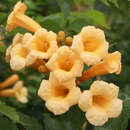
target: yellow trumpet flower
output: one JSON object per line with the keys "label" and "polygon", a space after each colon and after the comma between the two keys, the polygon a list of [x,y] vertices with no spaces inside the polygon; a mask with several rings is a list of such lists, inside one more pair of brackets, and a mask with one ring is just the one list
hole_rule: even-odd
{"label": "yellow trumpet flower", "polygon": [[41,83],[40,87],[38,91],[38,95],[46,102],[45,104],[48,109],[56,115],[59,115],[64,113],[69,110],[69,108],[73,105],[77,104],[78,101],[80,97],[81,93],[80,88],[76,87],[75,80],[75,79],[70,80],[66,82],[62,82],[62,83],[57,80],[53,74],[54,73],[50,73],[50,75],[49,80],[43,80]]}
{"label": "yellow trumpet flower", "polygon": [[96,64],[104,58],[108,53],[108,42],[106,42],[104,32],[102,30],[98,29],[97,29],[93,26],[86,26],[88,27],[83,27],[81,31],[78,35],[74,36],[72,46],[71,48],[75,51],[80,54],[80,56],[84,63],[86,63],[89,67],[89,65],[93,65]]}
{"label": "yellow trumpet flower", "polygon": [[11,31],[13,29],[17,27],[22,27],[30,31],[34,32],[40,28],[42,27],[32,19],[24,14],[27,8],[25,4],[19,1],[14,7],[13,11],[11,13],[8,17],[6,29],[7,31]]}
{"label": "yellow trumpet flower", "polygon": [[18,44],[14,46],[11,50],[11,56],[10,63],[11,69],[17,71],[23,69],[26,65],[26,58],[29,53],[29,50],[25,48],[20,44]]}
{"label": "yellow trumpet flower", "polygon": [[117,98],[119,90],[119,87],[111,83],[109,83],[102,81],[96,81],[91,85],[90,90],[85,90],[82,94],[79,100],[79,102],[78,104],[81,110],[85,112],[86,112],[86,117],[88,121],[92,124],[96,126],[102,126],[106,121],[107,123],[108,118],[114,118],[118,117],[122,110],[122,100],[121,100],[118,98]]}
{"label": "yellow trumpet flower", "polygon": [[60,81],[63,82],[61,81],[66,81],[71,79],[82,75],[83,65],[83,63],[80,58],[79,55],[78,55],[67,46],[63,46],[59,48],[56,53],[52,55],[52,56],[49,60],[46,65],[49,70],[53,72],[55,77]]}
{"label": "yellow trumpet flower", "polygon": [[25,33],[24,35],[19,33],[17,33],[14,38],[12,44],[7,48],[6,52],[6,56],[5,58],[6,62],[10,62],[10,65],[12,69],[17,71],[23,69],[26,65],[26,58],[30,51],[29,52],[29,48],[27,48],[29,43],[29,42],[32,38],[33,37],[31,33]]}
{"label": "yellow trumpet flower", "polygon": [[111,73],[114,73],[119,74],[121,70],[121,53],[117,51],[116,52],[108,54],[106,58],[104,60],[97,64],[93,66],[89,69],[85,71],[79,79],[80,82],[82,82],[90,79],[95,76],[103,75]]}
{"label": "yellow trumpet flower", "polygon": [[15,90],[16,98],[17,100],[23,103],[27,103],[28,101],[27,97],[28,93],[27,88],[23,86],[23,82],[22,81],[18,81],[14,86],[13,89]]}
{"label": "yellow trumpet flower", "polygon": [[24,86],[23,88],[23,82],[22,81],[18,81],[18,83],[17,81],[13,88],[6,89],[2,90],[0,90],[0,97],[11,97],[15,98],[19,101],[23,103],[27,103],[28,99],[27,98],[27,90]]}
{"label": "yellow trumpet flower", "polygon": [[26,63],[29,65],[33,64],[37,59],[49,59],[52,55],[58,48],[57,41],[56,42],[56,37],[57,37],[55,33],[51,31],[48,32],[47,30],[42,28],[43,29],[38,29],[35,33],[35,34],[31,41],[29,42],[28,47],[30,50],[30,52],[28,56],[27,57]]}

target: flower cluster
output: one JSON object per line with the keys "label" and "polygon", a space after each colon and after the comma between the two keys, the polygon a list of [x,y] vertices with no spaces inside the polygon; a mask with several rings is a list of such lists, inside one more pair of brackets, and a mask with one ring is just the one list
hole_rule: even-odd
{"label": "flower cluster", "polygon": [[[109,47],[109,43],[106,41],[104,33],[101,29],[96,28],[93,26],[87,26],[82,28],[81,32],[73,37],[69,37],[65,38],[65,32],[61,31],[57,34],[51,31],[47,31],[46,29],[42,27],[32,19],[25,15],[24,14],[26,7],[24,3],[18,2],[15,6],[13,12],[8,16],[6,31],[10,31],[14,28],[18,27],[22,27],[31,31],[35,34],[28,33],[22,34],[17,33],[13,40],[12,44],[8,48],[6,52],[6,61],[10,63],[11,68],[16,71],[20,70],[27,66],[32,66],[36,68],[42,72],[50,72],[49,79],[47,80],[43,80],[38,91],[38,95],[44,100],[47,108],[56,115],[62,114],[68,111],[70,107],[76,104],[80,107],[82,111],[86,112],[86,117],[90,123],[97,126],[101,126],[110,118],[118,117],[121,112],[122,108],[122,101],[118,98],[118,94],[119,88],[115,85],[111,83],[110,84],[103,81],[96,81],[91,85],[89,90],[86,90],[82,92],[78,86],[81,82],[86,81],[93,77],[106,74],[113,73],[119,74],[121,70],[121,55],[118,51],[111,53],[108,52]],[[84,64],[91,67],[83,72]],[[67,43],[63,45],[59,43]]]}

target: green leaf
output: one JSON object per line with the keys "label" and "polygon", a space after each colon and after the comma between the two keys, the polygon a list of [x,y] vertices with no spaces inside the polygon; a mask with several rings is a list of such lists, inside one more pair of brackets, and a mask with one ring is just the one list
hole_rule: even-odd
{"label": "green leaf", "polygon": [[68,112],[63,115],[59,116],[54,116],[56,117],[51,116],[48,114],[43,114],[45,129],[46,130],[81,130],[83,124],[85,120],[85,118],[84,113],[76,106],[75,106],[71,108]]}
{"label": "green leaf", "polygon": [[84,0],[84,4],[85,3],[88,5],[93,6],[95,1],[96,0]]}
{"label": "green leaf", "polygon": [[110,2],[114,4],[117,8],[119,8],[118,1],[119,0],[109,0]]}
{"label": "green leaf", "polygon": [[80,3],[84,0],[73,0],[76,5],[78,8],[79,10],[80,8]]}
{"label": "green leaf", "polygon": [[58,119],[50,117],[49,114],[43,114],[44,122],[45,126],[45,130],[65,130],[65,126],[64,128],[62,121]]}
{"label": "green leaf", "polygon": [[26,129],[27,130],[43,130],[42,127],[42,125],[33,117],[26,115],[22,113],[18,113],[19,117],[19,123],[23,125]]}
{"label": "green leaf", "polygon": [[73,0],[75,4],[76,4],[79,9],[80,9],[81,2],[82,3],[84,3],[90,6],[93,6],[95,2],[95,0]]}
{"label": "green leaf", "polygon": [[[6,51],[6,47],[4,46],[0,46],[0,53],[4,53]],[[1,41],[0,40],[0,42],[1,42]]]}
{"label": "green leaf", "polygon": [[112,130],[111,126],[109,122],[109,121],[103,126],[99,126],[101,127],[97,126],[96,129],[97,130]]}
{"label": "green leaf", "polygon": [[0,102],[0,112],[4,115],[5,115],[12,120],[23,125],[27,130],[34,130],[32,129],[37,130],[42,130],[42,125],[33,117],[31,117],[22,113],[18,112],[16,112],[16,110],[12,107],[9,106],[2,102]]}
{"label": "green leaf", "polygon": [[0,129],[3,130],[18,130],[17,126],[12,122],[6,118],[0,118]]}
{"label": "green leaf", "polygon": [[51,30],[57,32],[63,28],[64,24],[64,20],[62,15],[60,14],[54,14],[44,17],[38,16],[36,19],[43,27],[49,30]]}
{"label": "green leaf", "polygon": [[92,25],[93,25],[93,21],[90,17],[83,13],[79,13],[81,12],[77,13],[71,13],[71,17],[70,15],[68,19],[69,21],[69,30],[72,31],[76,32],[76,33],[80,32],[80,31],[83,26]]}
{"label": "green leaf", "polygon": [[58,3],[60,7],[61,11],[62,12],[64,16],[64,20],[66,21],[66,18],[69,16],[70,12],[70,6],[66,1],[62,0],[57,0]]}
{"label": "green leaf", "polygon": [[[70,112],[69,110],[68,114],[70,118],[72,129],[73,130],[81,130],[81,129],[83,125],[86,120],[85,113],[83,113],[77,105],[72,107],[71,106]],[[66,120],[68,120],[67,118]]]}
{"label": "green leaf", "polygon": [[62,8],[64,15],[65,20],[69,15],[70,13],[70,7],[68,3],[64,1],[63,4]]}
{"label": "green leaf", "polygon": [[108,0],[100,0],[101,2],[108,6],[110,6],[110,3],[109,5]]}
{"label": "green leaf", "polygon": [[128,124],[128,121],[130,117],[130,99],[128,99],[124,101],[123,106],[123,110],[120,116],[116,119],[111,119],[110,123],[111,123],[112,130],[125,130]]}
{"label": "green leaf", "polygon": [[109,27],[106,23],[104,15],[102,12],[95,10],[90,10],[92,11],[88,11],[87,10],[86,15],[93,19],[94,25],[100,25],[108,29],[109,29]]}
{"label": "green leaf", "polygon": [[0,114],[1,112],[4,116],[5,115],[12,120],[18,122],[19,120],[19,116],[15,109],[16,108],[13,108],[9,106],[2,102],[0,102]]}
{"label": "green leaf", "polygon": [[96,130],[112,130],[112,129],[108,127],[109,128],[105,127],[96,127]]}
{"label": "green leaf", "polygon": [[6,18],[8,14],[6,13],[0,12],[0,26]]}
{"label": "green leaf", "polygon": [[109,29],[108,25],[106,24],[104,14],[102,12],[95,10],[91,10],[93,11],[89,11],[82,13],[84,12],[80,13],[82,12],[72,12],[68,18],[69,24],[70,24],[69,26],[69,30],[72,31],[76,32],[76,33],[80,32],[80,31],[83,26],[94,25],[100,25],[108,29]]}

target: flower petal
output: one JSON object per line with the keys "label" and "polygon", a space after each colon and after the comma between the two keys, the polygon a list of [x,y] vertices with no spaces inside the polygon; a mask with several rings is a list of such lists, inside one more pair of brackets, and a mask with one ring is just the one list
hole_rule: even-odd
{"label": "flower petal", "polygon": [[123,108],[122,104],[122,100],[121,100],[117,98],[118,99],[114,99],[112,102],[110,107],[106,110],[108,115],[108,117],[113,117],[111,118],[118,117],[122,110],[122,106]]}
{"label": "flower petal", "polygon": [[38,95],[44,100],[46,101],[50,99],[51,95],[49,82],[46,80],[42,80],[40,87],[38,91]]}
{"label": "flower petal", "polygon": [[116,72],[114,73],[119,74],[121,70],[121,53],[118,51],[111,53],[108,55],[107,56],[104,60],[104,63],[108,64],[108,67],[107,68],[109,73],[113,73]]}
{"label": "flower petal", "polygon": [[28,48],[26,49],[30,49],[30,45],[33,38],[33,35],[30,33],[25,33],[23,37],[22,42],[23,47]]}
{"label": "flower petal", "polygon": [[91,91],[87,90],[85,90],[80,97],[78,104],[78,105],[82,111],[86,112],[89,108],[90,107],[92,106],[92,95]]}
{"label": "flower petal", "polygon": [[80,88],[76,87],[75,87],[71,89],[66,99],[65,99],[70,105],[71,106],[77,104],[79,99],[81,95],[81,91]]}
{"label": "flower petal", "polygon": [[16,95],[16,99],[21,102],[23,103],[27,103],[28,101],[28,97],[27,99],[28,92],[27,88],[23,86],[23,82],[22,81],[18,81],[18,83],[17,81],[13,88],[15,91]]}
{"label": "flower petal", "polygon": [[71,89],[71,88],[76,87],[75,78],[72,79],[65,82],[63,82],[61,83],[59,79],[55,78],[55,76],[53,72],[50,72],[50,75],[49,80],[52,86],[57,85]]}
{"label": "flower petal", "polygon": [[97,107],[92,107],[89,109],[88,110],[86,113],[86,117],[88,121],[92,124],[96,126],[100,126],[104,125],[105,121],[106,123],[108,119],[108,117],[105,111],[104,110]]}
{"label": "flower petal", "polygon": [[84,60],[82,61],[88,65],[88,66],[93,65],[94,65],[100,62],[101,59],[100,56],[93,53],[87,52],[82,52],[84,53],[80,53],[82,54],[80,55],[82,60]]}
{"label": "flower petal", "polygon": [[69,106],[68,103],[65,102],[61,100],[62,101],[58,100],[54,100],[52,99],[48,101],[47,100],[46,104],[45,104],[48,109],[56,115],[59,115],[64,113],[69,110]]}
{"label": "flower petal", "polygon": [[94,82],[91,86],[90,90],[93,94],[94,95],[101,95],[107,98],[108,99],[116,98],[118,95],[119,89],[120,88],[115,85],[111,83],[110,84],[106,82],[102,81],[97,81],[99,80],[95,81]]}
{"label": "flower petal", "polygon": [[61,82],[63,82],[64,80],[64,82],[68,80],[71,80],[75,78],[75,75],[73,73],[69,72],[67,72],[60,70],[56,69],[58,70],[53,71],[53,73],[56,79],[60,81]]}
{"label": "flower petal", "polygon": [[81,53],[83,49],[82,40],[81,36],[77,35],[75,36],[74,36],[72,44],[71,49],[80,54]]}
{"label": "flower petal", "polygon": [[11,58],[10,54],[12,49],[12,45],[10,45],[6,50],[6,57],[5,57],[7,64],[9,62]]}
{"label": "flower petal", "polygon": [[10,64],[12,70],[18,71],[24,68],[26,63],[25,64],[25,59],[21,57],[16,56],[12,58],[11,57]]}

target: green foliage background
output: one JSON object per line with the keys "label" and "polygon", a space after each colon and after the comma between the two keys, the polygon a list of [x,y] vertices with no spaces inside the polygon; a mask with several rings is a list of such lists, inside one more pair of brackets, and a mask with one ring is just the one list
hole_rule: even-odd
{"label": "green foliage background", "polygon": [[[87,123],[87,128],[83,129],[90,130],[126,130],[128,126],[128,120],[130,117],[130,77],[129,79],[130,71],[130,21],[130,2],[127,0],[64,0],[23,0],[28,7],[26,14],[33,18],[45,28],[49,30],[53,30],[55,32],[62,30],[66,31],[66,35],[70,35],[72,36],[80,32],[81,28],[88,25],[94,25],[101,28],[105,31],[106,37],[110,44],[109,53],[117,50],[122,53],[122,71],[120,75],[116,76],[115,74],[103,76],[101,78],[106,81],[114,83],[120,87],[120,91],[119,96],[123,101],[123,109],[122,113],[118,118],[114,119],[110,119],[104,126],[100,127],[95,127]],[[86,120],[83,112],[76,106],[72,107],[68,112],[64,114],[59,116],[55,116],[46,109],[44,103],[37,94],[38,89],[41,81],[48,78],[48,75],[40,73],[32,69],[28,68],[18,73],[21,80],[23,80],[29,91],[29,102],[26,104],[22,104],[18,102],[14,99],[0,98],[0,130],[64,130],[82,130],[83,125]],[[9,65],[5,63],[4,57],[6,48],[10,45],[13,37],[17,32],[24,33],[28,31],[23,29],[18,28],[7,34],[5,30],[6,23],[7,17],[11,11],[13,7],[18,0],[0,0],[0,26],[2,23],[3,27],[0,30],[0,32],[4,39],[5,46],[0,46],[0,81],[2,81],[15,72],[11,71]],[[91,80],[79,86],[83,89],[89,88],[90,85],[94,79]]]}

